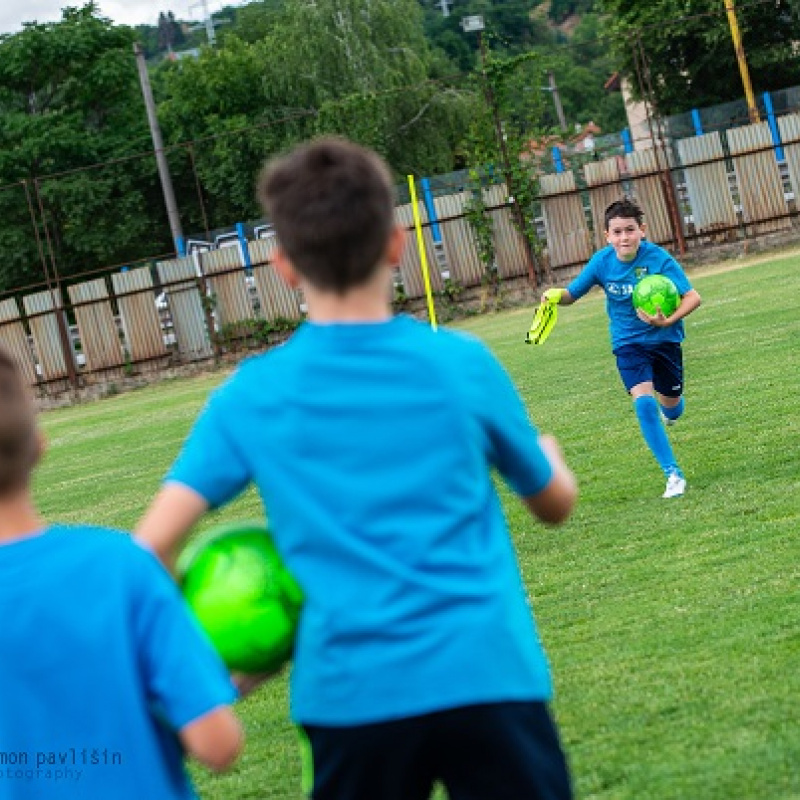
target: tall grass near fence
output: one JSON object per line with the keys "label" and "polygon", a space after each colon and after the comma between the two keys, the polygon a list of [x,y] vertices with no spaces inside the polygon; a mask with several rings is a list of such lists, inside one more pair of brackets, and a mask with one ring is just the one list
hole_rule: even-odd
{"label": "tall grass near fence", "polygon": [[[691,275],[705,302],[686,324],[687,412],[669,434],[689,481],[689,492],[680,500],[662,501],[663,478],[638,434],[635,415],[617,377],[609,349],[602,298],[594,293],[573,307],[561,309],[559,323],[544,347],[523,344],[532,309],[474,318],[463,325],[489,344],[515,379],[539,428],[556,433],[581,483],[581,498],[573,519],[560,530],[533,524],[515,500],[504,492],[504,500],[539,629],[551,661],[556,688],[554,705],[580,797],[634,800],[670,798],[787,798],[800,796],[800,737],[794,709],[800,692],[800,408],[800,318],[800,253],[790,253],[759,261],[702,268]],[[171,382],[41,416],[51,447],[34,483],[37,500],[48,518],[131,527],[147,504],[208,393],[225,375],[215,374]],[[214,800],[299,799],[300,758],[288,716],[285,675],[263,688],[240,706],[249,737],[246,753],[234,772],[219,778],[193,768],[201,793]],[[202,525],[260,513],[257,497],[250,492]]]}

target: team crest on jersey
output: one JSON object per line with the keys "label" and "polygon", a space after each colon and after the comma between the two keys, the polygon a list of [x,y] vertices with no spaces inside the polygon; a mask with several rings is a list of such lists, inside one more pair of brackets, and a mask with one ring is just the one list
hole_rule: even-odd
{"label": "team crest on jersey", "polygon": [[647,267],[640,266],[635,268],[634,273],[636,279],[641,280],[647,273]]}

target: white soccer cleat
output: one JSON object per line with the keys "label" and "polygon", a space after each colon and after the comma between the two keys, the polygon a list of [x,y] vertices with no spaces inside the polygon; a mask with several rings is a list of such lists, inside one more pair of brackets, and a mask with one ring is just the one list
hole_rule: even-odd
{"label": "white soccer cleat", "polygon": [[665,490],[661,498],[670,498],[682,496],[685,492],[687,483],[685,478],[677,473],[673,473],[668,476]]}

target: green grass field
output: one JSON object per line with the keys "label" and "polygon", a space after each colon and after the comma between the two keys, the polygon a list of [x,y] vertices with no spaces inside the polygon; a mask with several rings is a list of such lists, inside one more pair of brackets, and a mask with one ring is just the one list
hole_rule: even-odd
{"label": "green grass field", "polygon": [[[540,430],[556,433],[580,482],[581,496],[574,518],[563,528],[550,530],[532,522],[513,497],[504,496],[526,582],[557,685],[554,705],[580,798],[726,800],[800,798],[800,734],[793,709],[800,694],[800,529],[798,380],[800,252],[698,269],[690,274],[705,303],[686,323],[687,412],[669,435],[689,481],[689,492],[680,500],[662,501],[663,479],[639,435],[632,407],[620,384],[609,349],[602,298],[597,292],[560,313],[558,325],[542,348],[523,344],[532,309],[486,315],[462,324],[489,344],[515,379]],[[222,372],[166,383],[41,416],[51,447],[34,485],[36,498],[48,519],[132,527],[151,498],[209,390],[225,377]],[[202,795],[215,800],[300,799],[300,760],[294,732],[287,720],[286,677],[272,681],[240,705],[249,740],[239,767],[219,778],[192,768]],[[251,491],[202,526],[261,513],[257,498]]]}

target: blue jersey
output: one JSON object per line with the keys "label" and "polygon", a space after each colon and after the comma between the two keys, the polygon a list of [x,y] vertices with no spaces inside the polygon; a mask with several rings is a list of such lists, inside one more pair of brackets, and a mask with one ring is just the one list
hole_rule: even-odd
{"label": "blue jersey", "polygon": [[577,300],[584,295],[594,286],[600,286],[605,293],[612,348],[615,352],[622,345],[633,344],[653,346],[667,342],[681,342],[684,337],[684,326],[682,320],[668,327],[657,327],[641,321],[636,315],[631,296],[635,286],[646,274],[663,274],[674,282],[681,297],[693,288],[681,267],[665,249],[643,239],[634,259],[629,262],[619,261],[613,247],[609,245],[594,254],[582,272],[566,287],[572,297]]}
{"label": "blue jersey", "polygon": [[190,487],[215,507],[231,500],[253,480],[262,497],[278,549],[307,597],[297,637],[291,680],[292,719],[304,724],[351,725],[395,719],[475,703],[550,698],[551,683],[492,476],[495,467],[517,493],[527,497],[544,489],[553,473],[515,388],[495,358],[476,340],[401,316],[382,323],[303,325],[285,345],[243,363],[231,379],[213,394],[167,479]]}
{"label": "blue jersey", "polygon": [[137,545],[127,534],[84,527],[52,527],[41,534],[0,545],[0,797],[9,800],[173,800],[196,797],[183,767],[183,753],[175,732],[216,707],[232,702],[236,693],[222,663],[191,617],[173,581],[152,554]]}

